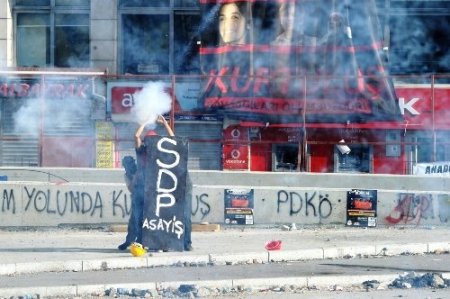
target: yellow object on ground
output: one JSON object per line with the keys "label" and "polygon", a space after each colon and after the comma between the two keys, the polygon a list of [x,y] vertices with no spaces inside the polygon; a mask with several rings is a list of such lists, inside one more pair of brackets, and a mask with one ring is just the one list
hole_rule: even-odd
{"label": "yellow object on ground", "polygon": [[144,256],[147,252],[146,251],[140,243],[135,242],[133,243],[132,243],[130,247],[130,251],[133,256],[138,257]]}

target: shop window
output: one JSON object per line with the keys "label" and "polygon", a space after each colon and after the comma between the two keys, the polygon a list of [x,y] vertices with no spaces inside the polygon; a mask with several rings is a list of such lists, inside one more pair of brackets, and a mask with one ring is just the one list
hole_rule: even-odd
{"label": "shop window", "polygon": [[124,7],[169,7],[170,5],[170,0],[157,0],[159,1],[154,0],[148,1],[150,0],[120,0],[119,3],[119,7],[123,8]]}
{"label": "shop window", "polygon": [[199,7],[199,1],[197,0],[175,0],[175,6],[178,7]]}
{"label": "shop window", "polygon": [[[18,6],[50,6],[51,4],[51,0],[16,0],[15,5]],[[75,5],[84,6],[89,6],[90,4],[90,0],[54,0],[55,2],[55,6],[77,6]]]}
{"label": "shop window", "polygon": [[[157,1],[153,0],[152,1],[146,0],[120,0],[119,3],[119,7],[169,7],[170,5],[171,0],[161,0]],[[199,1],[197,0],[174,0],[174,6],[177,7],[198,7],[199,5]]]}
{"label": "shop window", "polygon": [[447,151],[448,153],[449,145],[442,139],[436,139],[436,150],[435,157],[433,157],[433,147],[435,146],[432,138],[422,138],[418,137],[416,145],[416,151],[417,163],[426,163],[435,162],[448,161],[446,155]]}
{"label": "shop window", "polygon": [[200,65],[198,53],[199,51],[199,45],[197,44],[198,36],[198,25],[200,21],[200,15],[184,12],[177,12],[174,16],[174,28],[180,28],[174,31],[174,52],[175,62],[174,71],[181,74],[192,73],[199,73]]}
{"label": "shop window", "polygon": [[170,33],[170,14],[156,14],[152,15],[142,14],[126,14],[122,16],[122,38],[121,42],[122,46],[123,72],[133,74],[165,74],[169,73]]}
{"label": "shop window", "polygon": [[89,6],[90,4],[90,0],[55,0],[55,5],[58,6],[78,6],[76,5],[83,6]]}
{"label": "shop window", "polygon": [[27,1],[24,0],[16,2],[15,10],[16,12],[16,39],[17,65],[27,67],[47,67],[51,66],[60,67],[88,67],[90,63],[89,6],[90,2],[85,0],[69,1],[56,0],[54,1]]}
{"label": "shop window", "polygon": [[298,145],[273,145],[272,153],[272,157],[273,165],[272,170],[281,172],[286,171],[296,171],[298,167]]}
{"label": "shop window", "polygon": [[46,6],[50,5],[51,0],[16,0],[15,5],[18,6]]}
{"label": "shop window", "polygon": [[198,6],[191,5],[189,1],[175,1],[174,8],[169,9],[156,6],[156,1],[121,1],[119,6],[120,20],[119,69],[121,73],[130,74],[156,74],[185,73],[198,73],[199,69],[197,37],[200,18]]}
{"label": "shop window", "polygon": [[345,151],[339,150],[338,146],[336,146],[335,151],[335,172],[346,172],[367,173],[371,173],[372,171],[371,163],[372,159],[372,147],[368,145],[360,145],[346,144],[351,151]]}

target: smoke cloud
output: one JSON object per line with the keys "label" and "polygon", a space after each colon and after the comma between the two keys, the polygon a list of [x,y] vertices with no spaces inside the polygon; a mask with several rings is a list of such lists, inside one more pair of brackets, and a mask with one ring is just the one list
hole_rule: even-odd
{"label": "smoke cloud", "polygon": [[61,132],[71,127],[79,127],[84,123],[88,123],[91,107],[88,101],[83,101],[79,99],[75,100],[49,99],[37,99],[30,99],[13,114],[14,124],[14,131],[18,134],[30,135],[34,137],[38,136],[42,126],[44,134],[52,132]]}
{"label": "smoke cloud", "polygon": [[141,124],[147,122],[149,122],[150,125],[155,124],[158,115],[163,115],[171,110],[171,103],[172,99],[168,91],[168,87],[166,83],[158,81],[159,82],[149,82],[144,85],[143,89],[137,92],[133,95],[134,101],[134,105],[131,109],[132,116],[137,122]]}
{"label": "smoke cloud", "polygon": [[13,115],[14,121],[14,128],[15,132],[36,137],[39,135],[39,127],[41,111],[39,103],[39,99],[34,99],[26,102],[26,104],[20,107],[18,111]]}

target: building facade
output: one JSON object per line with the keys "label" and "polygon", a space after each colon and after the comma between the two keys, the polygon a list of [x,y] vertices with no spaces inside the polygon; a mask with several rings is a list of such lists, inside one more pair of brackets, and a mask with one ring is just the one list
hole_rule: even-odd
{"label": "building facade", "polygon": [[[366,121],[352,117],[344,117],[334,120],[306,117],[313,102],[304,90],[318,83],[317,75],[298,71],[290,74],[289,81],[305,82],[296,92],[305,102],[297,114],[286,121],[271,117],[247,117],[250,107],[240,107],[239,113],[229,114],[217,109],[206,109],[202,93],[206,86],[213,85],[221,90],[223,83],[242,91],[251,83],[254,91],[276,79],[272,73],[253,73],[249,75],[256,81],[240,81],[242,73],[223,73],[224,80],[217,80],[221,73],[209,67],[221,59],[210,62],[211,54],[224,53],[244,53],[251,58],[251,69],[265,64],[254,58],[264,51],[263,61],[272,59],[267,53],[286,53],[285,49],[301,51],[307,46],[316,45],[327,35],[317,24],[313,35],[311,26],[305,25],[293,33],[298,35],[295,48],[276,45],[264,40],[270,30],[287,33],[289,27],[281,20],[275,26],[268,15],[278,12],[291,13],[291,18],[300,18],[315,1],[288,1],[290,8],[281,4],[287,1],[252,1],[252,22],[244,24],[261,30],[252,30],[252,46],[244,48],[225,44],[208,32],[225,16],[216,10],[219,1],[199,0],[168,0],[162,1],[120,0],[2,0],[0,5],[0,103],[1,107],[0,166],[17,166],[120,167],[123,155],[134,155],[133,136],[137,124],[130,111],[134,104],[134,95],[152,81],[163,82],[173,99],[171,110],[165,115],[173,121],[176,135],[188,138],[190,143],[189,169],[272,171],[349,172],[413,174],[418,164],[450,161],[450,122],[447,117],[450,112],[450,76],[449,41],[445,38],[450,29],[450,1],[414,1],[384,0],[370,1],[376,8],[381,44],[377,46],[386,66],[390,71],[388,77],[393,84],[398,117],[394,119],[371,119]],[[300,59],[289,54],[289,64],[299,64]],[[333,7],[333,11],[346,11],[346,7]],[[269,106],[273,115],[280,114],[273,106]],[[329,7],[333,1],[322,1]],[[352,32],[357,36],[359,31],[355,27]],[[338,109],[330,103],[329,110]],[[316,105],[315,110],[326,109]]]}

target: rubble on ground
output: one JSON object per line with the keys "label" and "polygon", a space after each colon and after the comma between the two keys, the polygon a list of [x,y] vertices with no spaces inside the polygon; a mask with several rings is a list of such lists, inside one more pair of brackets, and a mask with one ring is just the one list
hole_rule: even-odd
{"label": "rubble on ground", "polygon": [[443,288],[450,287],[450,279],[446,279],[439,273],[426,273],[421,275],[414,272],[408,272],[396,279],[387,286],[390,288],[399,288],[403,289],[414,288]]}

